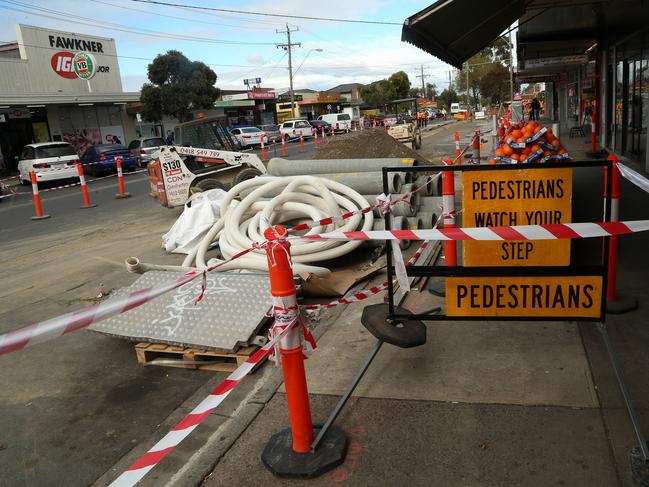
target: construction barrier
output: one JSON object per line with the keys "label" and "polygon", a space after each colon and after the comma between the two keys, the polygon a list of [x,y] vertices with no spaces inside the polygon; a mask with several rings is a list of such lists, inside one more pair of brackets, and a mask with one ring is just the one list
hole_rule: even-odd
{"label": "construction barrier", "polygon": [[300,152],[304,152],[305,151],[304,138],[303,133],[304,132],[300,131]]}
{"label": "construction barrier", "polygon": [[77,168],[82,195],[83,197],[84,205],[79,208],[84,209],[92,208],[98,206],[95,204],[91,204],[88,191],[86,182],[82,166],[79,164],[76,165]]}
{"label": "construction barrier", "polygon": [[123,175],[122,158],[118,156],[115,158],[116,162],[117,169],[118,185],[118,193],[116,194],[116,198],[121,199],[127,198],[131,196],[130,193],[125,192],[125,187]]}
{"label": "construction barrier", "polygon": [[456,130],[454,136],[455,144],[455,148],[457,165],[461,165],[461,158],[460,139],[459,132],[460,131]]}
{"label": "construction barrier", "polygon": [[264,141],[264,135],[260,136],[260,143],[262,159],[263,161],[267,161],[267,156]]}
{"label": "construction barrier", "polygon": [[30,171],[30,176],[32,188],[34,204],[35,208],[35,216],[31,217],[32,220],[40,220],[50,218],[50,215],[44,214],[42,208],[39,193],[37,178],[35,171]]}
{"label": "construction barrier", "polygon": [[322,138],[322,145],[325,145],[327,142],[326,136],[325,129],[324,127],[321,128]]}
{"label": "construction barrier", "polygon": [[481,160],[480,151],[480,143],[481,135],[479,130],[476,130],[473,137],[472,142],[472,164],[480,164],[480,158]]}
{"label": "construction barrier", "polygon": [[319,140],[317,128],[314,128],[313,132],[314,138],[314,145],[316,151],[319,147]]}
{"label": "construction barrier", "polygon": [[[456,228],[455,221],[455,194],[454,171],[447,171],[442,174],[442,196],[443,230]],[[457,266],[457,243],[454,241],[445,241],[444,246],[445,266]],[[453,165],[451,160],[445,160],[443,165]]]}
{"label": "construction barrier", "polygon": [[284,156],[288,155],[287,154],[286,143],[285,139],[285,135],[283,132],[281,135],[282,154]]}

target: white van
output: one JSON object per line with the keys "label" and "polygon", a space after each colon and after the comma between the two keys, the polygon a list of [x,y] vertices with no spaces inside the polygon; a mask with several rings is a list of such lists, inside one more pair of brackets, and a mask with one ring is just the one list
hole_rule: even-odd
{"label": "white van", "polygon": [[318,120],[322,120],[330,124],[333,128],[335,132],[344,132],[347,130],[352,130],[352,116],[348,113],[338,113],[336,114],[325,114],[318,117]]}
{"label": "white van", "polygon": [[450,110],[451,114],[462,113],[466,111],[466,107],[462,104],[458,103],[451,103],[451,105]]}

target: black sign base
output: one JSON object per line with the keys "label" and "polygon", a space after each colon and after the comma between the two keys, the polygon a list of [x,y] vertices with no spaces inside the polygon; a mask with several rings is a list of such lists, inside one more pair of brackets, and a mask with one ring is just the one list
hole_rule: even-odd
{"label": "black sign base", "polygon": [[638,301],[635,297],[627,296],[618,293],[617,297],[615,301],[606,301],[606,312],[612,314],[622,314],[636,310],[638,307]]}
{"label": "black sign base", "polygon": [[645,487],[649,487],[649,463],[645,460],[639,447],[637,446],[631,450],[631,468],[633,480],[640,486]]}
{"label": "black sign base", "polygon": [[[344,433],[337,427],[331,426],[318,448],[314,452],[304,453],[295,453],[292,448],[292,436],[290,427],[272,436],[262,452],[261,458],[264,465],[277,477],[308,479],[317,477],[335,468],[344,462],[347,450],[348,440]],[[320,426],[314,428],[314,437],[317,436]]]}

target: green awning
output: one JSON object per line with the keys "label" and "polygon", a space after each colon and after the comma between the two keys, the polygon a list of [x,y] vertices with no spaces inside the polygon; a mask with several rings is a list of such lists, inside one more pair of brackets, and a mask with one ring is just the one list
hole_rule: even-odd
{"label": "green awning", "polygon": [[525,13],[525,0],[440,0],[405,20],[402,30],[402,41],[410,43],[460,70],[465,61],[488,45]]}

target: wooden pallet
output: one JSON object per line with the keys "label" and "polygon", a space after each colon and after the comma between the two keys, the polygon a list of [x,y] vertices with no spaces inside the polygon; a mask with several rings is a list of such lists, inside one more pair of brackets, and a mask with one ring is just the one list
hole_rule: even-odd
{"label": "wooden pallet", "polygon": [[[182,347],[170,345],[144,342],[135,345],[135,349],[138,363],[146,365],[155,360],[180,360],[192,362],[198,362],[209,361],[214,363],[206,364],[175,364],[171,363],[161,364],[152,364],[157,365],[181,368],[206,370],[224,372],[231,372],[246,361],[258,348],[257,346],[242,347],[236,352],[228,352],[218,351],[189,347]],[[256,365],[255,369],[264,361],[262,360]]]}

